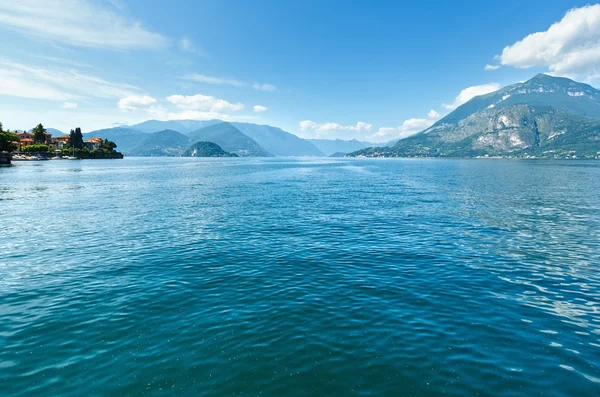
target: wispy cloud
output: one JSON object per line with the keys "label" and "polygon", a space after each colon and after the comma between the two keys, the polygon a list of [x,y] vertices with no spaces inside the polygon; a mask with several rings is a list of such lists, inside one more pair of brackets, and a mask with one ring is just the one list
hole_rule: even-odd
{"label": "wispy cloud", "polygon": [[76,102],[64,102],[62,106],[60,107],[67,109],[74,109],[78,107],[78,103]]}
{"label": "wispy cloud", "polygon": [[228,79],[211,76],[204,75],[195,73],[193,73],[183,77],[183,79],[196,82],[209,84],[222,85],[230,85],[236,87],[241,87],[246,84],[242,82],[234,79]]}
{"label": "wispy cloud", "polygon": [[486,64],[484,68],[485,71],[491,71],[499,69],[501,67],[500,65],[496,65]]}
{"label": "wispy cloud", "polygon": [[255,82],[255,83],[252,84],[252,88],[256,89],[254,90],[269,92],[273,92],[277,91],[277,87],[275,85],[267,83],[263,83],[263,84]]}
{"label": "wispy cloud", "polygon": [[264,112],[268,110],[268,108],[264,106],[260,105],[254,105],[253,107],[253,111],[256,112]]}
{"label": "wispy cloud", "polygon": [[185,52],[191,53],[199,55],[206,57],[210,57],[206,53],[198,48],[197,47],[190,38],[184,37],[179,40],[178,45],[180,49],[181,50]]}
{"label": "wispy cloud", "polygon": [[[196,73],[192,73],[182,77],[182,79],[199,83],[219,85],[228,85],[236,87],[245,87],[250,85],[246,82],[235,79],[212,76]],[[261,84],[261,83],[254,82],[251,86],[254,89],[258,91],[269,92],[274,92],[278,90],[276,86],[272,84],[266,83]]]}
{"label": "wispy cloud", "polygon": [[167,39],[160,34],[149,31],[138,21],[131,20],[122,15],[115,7],[103,6],[99,3],[88,0],[62,0],[50,2],[45,0],[0,1],[0,29],[9,29],[18,33],[40,40],[78,47],[101,48],[118,50],[133,49],[153,49],[167,46]]}
{"label": "wispy cloud", "polygon": [[142,92],[139,88],[128,84],[114,83],[93,75],[82,73],[76,70],[59,68],[53,68],[22,64],[0,59],[0,95],[71,102],[78,99],[87,98],[120,98]]}

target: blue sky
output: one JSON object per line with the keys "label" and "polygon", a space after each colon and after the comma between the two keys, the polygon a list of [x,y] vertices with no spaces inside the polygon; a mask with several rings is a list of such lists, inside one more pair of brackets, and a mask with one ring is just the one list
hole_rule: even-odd
{"label": "blue sky", "polygon": [[29,128],[41,121],[47,126],[67,130],[80,125],[84,131],[153,119],[216,118],[274,125],[303,137],[358,139],[382,142],[420,131],[474,95],[485,93],[543,72],[570,77],[596,86],[600,84],[600,4],[583,8],[589,2],[545,0],[489,2],[475,1],[452,2],[426,1],[411,4],[395,1],[259,1],[53,0],[0,0],[0,119],[7,128]]}

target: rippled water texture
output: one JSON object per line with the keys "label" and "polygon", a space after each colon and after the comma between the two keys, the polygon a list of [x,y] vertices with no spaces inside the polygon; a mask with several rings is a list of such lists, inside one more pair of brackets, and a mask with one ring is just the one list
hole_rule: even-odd
{"label": "rippled water texture", "polygon": [[28,163],[0,169],[0,396],[104,396],[108,395],[253,396],[547,395],[600,396],[600,162],[558,161],[443,160],[139,159]]}

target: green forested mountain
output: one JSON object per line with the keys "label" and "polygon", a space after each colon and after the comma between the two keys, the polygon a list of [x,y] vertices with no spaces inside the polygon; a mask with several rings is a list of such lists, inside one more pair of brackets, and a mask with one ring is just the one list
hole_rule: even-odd
{"label": "green forested mountain", "polygon": [[183,156],[188,157],[239,157],[235,154],[231,153],[225,151],[218,145],[212,142],[205,142],[201,141],[194,144],[183,153]]}
{"label": "green forested mountain", "polygon": [[192,132],[187,135],[195,142],[198,141],[211,142],[215,143],[228,152],[234,153],[242,157],[270,157],[274,156],[258,144],[255,140],[244,134],[231,123],[223,122],[218,124],[208,126]]}
{"label": "green forested mountain", "polygon": [[189,147],[192,141],[189,137],[179,132],[172,130],[164,130],[149,134],[139,143],[139,145],[130,151],[128,155],[137,156],[181,156]]}

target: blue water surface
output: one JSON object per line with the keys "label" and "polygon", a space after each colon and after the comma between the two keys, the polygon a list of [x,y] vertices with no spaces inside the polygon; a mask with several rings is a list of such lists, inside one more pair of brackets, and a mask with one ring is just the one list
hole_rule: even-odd
{"label": "blue water surface", "polygon": [[516,395],[583,396],[600,395],[600,162],[566,161],[445,160],[128,158],[121,160],[23,162],[0,170],[0,396],[357,396]]}

